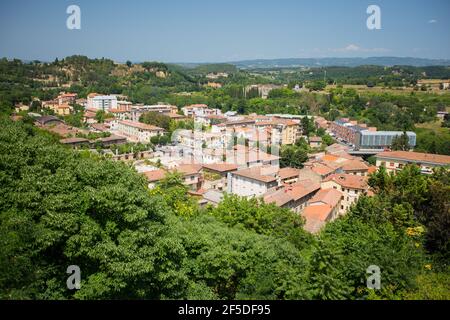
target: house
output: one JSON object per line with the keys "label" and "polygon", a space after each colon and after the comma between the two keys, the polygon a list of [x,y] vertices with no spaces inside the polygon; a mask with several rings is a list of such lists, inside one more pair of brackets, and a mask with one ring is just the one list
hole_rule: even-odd
{"label": "house", "polygon": [[166,131],[162,128],[138,122],[127,120],[116,120],[111,123],[111,129],[116,132],[120,135],[126,136],[130,140],[134,142],[148,143],[153,136],[161,135]]}
{"label": "house", "polygon": [[352,204],[356,202],[359,197],[363,194],[366,194],[369,188],[367,181],[367,177],[364,177],[351,174],[332,174],[322,181],[321,186],[322,189],[334,188],[342,193],[342,199],[341,204],[339,209],[339,213],[341,214],[345,213]]}
{"label": "house", "polygon": [[209,109],[207,105],[205,104],[192,104],[194,105],[189,105],[182,108],[181,109],[184,115],[188,117],[192,117],[196,116],[205,115],[209,113],[205,110]]}
{"label": "house", "polygon": [[275,188],[279,185],[277,176],[276,175],[277,170],[270,166],[260,166],[251,168],[239,170],[230,173],[228,183],[228,192],[241,196],[248,197],[256,196],[257,197],[264,195],[268,191]]}
{"label": "house", "polygon": [[314,136],[309,138],[309,144],[311,148],[320,148],[322,145],[322,138],[317,136]]}
{"label": "house", "polygon": [[361,160],[356,159],[352,160],[348,160],[344,162],[341,168],[344,173],[349,174],[364,176],[368,175],[369,167]]}
{"label": "house", "polygon": [[60,104],[62,105],[58,105],[54,110],[55,114],[63,116],[68,115],[71,113],[72,107],[67,104]]}
{"label": "house", "polygon": [[69,145],[76,148],[76,147],[90,144],[90,142],[88,139],[75,137],[73,138],[68,138],[62,139],[61,138],[60,143],[67,145]]}
{"label": "house", "polygon": [[263,198],[266,203],[273,203],[277,206],[290,209],[298,213],[305,207],[307,203],[314,195],[320,188],[320,183],[315,183],[310,180],[303,180],[292,184],[286,185],[276,190],[270,190],[265,194],[264,194]]}
{"label": "house", "polygon": [[237,170],[238,166],[234,164],[224,163],[216,163],[212,164],[203,164],[202,172],[204,179],[203,189],[210,190],[212,189],[222,191],[226,191],[227,189],[228,178],[228,174]]}
{"label": "house", "polygon": [[313,233],[317,233],[327,222],[332,221],[339,216],[340,209],[340,205],[343,196],[341,192],[336,189],[332,188],[322,189],[315,194],[308,202],[307,206],[303,209],[302,215],[305,219],[306,222],[304,228],[307,231]]}
{"label": "house", "polygon": [[387,151],[376,154],[376,164],[377,168],[384,166],[388,172],[395,172],[402,169],[405,165],[410,164],[415,164],[419,166],[422,173],[426,174],[430,174],[433,172],[433,168],[440,167],[450,167],[450,156],[444,155],[424,153],[405,151]]}
{"label": "house", "polygon": [[[202,186],[203,180],[201,172],[202,166],[197,164],[182,164],[169,171],[172,172],[176,172],[182,175],[184,184],[187,185],[190,190],[195,191],[199,190]],[[149,188],[153,188],[157,182],[163,179],[166,175],[168,171],[163,169],[159,169],[146,172],[143,173],[146,176],[149,183]]]}
{"label": "house", "polygon": [[56,99],[57,100],[59,105],[68,104],[73,104],[76,102],[77,94],[75,93],[69,93],[61,92]]}
{"label": "house", "polygon": [[279,169],[278,174],[280,178],[281,183],[286,184],[292,184],[298,182],[301,170],[296,168],[287,167]]}
{"label": "house", "polygon": [[124,137],[119,136],[115,135],[111,135],[108,137],[100,138],[95,141],[97,141],[104,147],[111,146],[109,145],[114,145],[123,144],[127,142],[127,139]]}
{"label": "house", "polygon": [[85,123],[90,124],[97,123],[96,116],[96,111],[98,110],[86,109],[83,115],[83,120]]}

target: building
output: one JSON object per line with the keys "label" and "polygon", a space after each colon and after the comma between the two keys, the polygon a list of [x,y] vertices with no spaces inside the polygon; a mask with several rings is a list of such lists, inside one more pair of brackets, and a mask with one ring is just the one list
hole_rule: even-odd
{"label": "building", "polygon": [[303,180],[287,185],[275,190],[270,190],[265,194],[264,194],[263,198],[266,203],[273,203],[277,206],[290,209],[295,212],[299,213],[305,208],[307,203],[315,194],[320,188],[320,183],[315,183],[310,180]]}
{"label": "building", "polygon": [[184,107],[181,109],[184,115],[188,117],[192,117],[196,116],[207,115],[207,114],[206,110],[209,109],[207,105],[205,104],[192,104],[194,105],[189,105]]}
{"label": "building", "polygon": [[340,203],[339,213],[342,214],[346,212],[352,204],[356,202],[359,197],[363,194],[366,194],[369,188],[367,183],[367,179],[368,178],[350,174],[332,174],[322,181],[321,186],[322,189],[327,189],[332,188],[337,190],[342,193],[341,204]]}
{"label": "building", "polygon": [[320,148],[322,145],[322,138],[317,136],[314,136],[309,138],[309,144],[311,148]]}
{"label": "building", "polygon": [[[400,131],[366,131],[361,131],[356,134],[355,150],[366,149],[380,149],[382,150],[391,147],[393,139],[404,134],[404,132]],[[408,139],[408,144],[412,150],[416,144],[416,133],[409,131],[406,132]]]}
{"label": "building", "polygon": [[64,121],[61,120],[55,116],[50,115],[48,116],[42,116],[37,118],[35,122],[37,125],[44,126],[49,126],[53,125],[64,124]]}
{"label": "building", "polygon": [[313,233],[317,233],[327,222],[335,220],[339,215],[341,201],[343,196],[341,192],[332,188],[327,189],[322,189],[315,194],[308,202],[307,206],[303,209],[302,215],[305,219],[306,222],[304,228],[307,231]]}
{"label": "building", "polygon": [[[373,149],[378,150],[383,150],[390,147],[394,138],[400,136],[405,132],[401,131],[377,131],[377,128],[373,127],[369,127],[365,124],[359,123],[356,121],[352,121],[347,118],[342,118],[330,123],[330,130],[333,136],[342,142],[354,148],[354,150],[369,150]],[[406,133],[409,139],[409,144],[412,149],[416,144],[416,133],[409,131]]]}
{"label": "building", "polygon": [[59,105],[66,104],[73,104],[76,102],[77,94],[75,93],[67,93],[61,92],[56,99],[57,100]]}
{"label": "building", "polygon": [[111,123],[111,129],[116,132],[120,135],[126,136],[130,141],[137,142],[146,143],[150,142],[151,137],[164,134],[164,129],[159,127],[138,122],[131,121],[127,120],[116,120]]}
{"label": "building", "polygon": [[106,112],[107,112],[111,109],[117,109],[117,97],[114,95],[101,95],[94,93],[92,93],[88,95],[87,100],[87,109],[102,110]]}
{"label": "building", "polygon": [[269,130],[272,137],[275,133],[279,137],[281,145],[290,145],[295,143],[299,137],[300,130],[299,123],[293,120],[274,117],[270,120],[255,121],[255,128],[265,128]]}
{"label": "building", "polygon": [[202,172],[204,180],[203,188],[207,190],[211,190],[226,191],[227,189],[228,178],[228,174],[237,170],[237,165],[233,164],[225,163],[215,163],[213,164],[203,164]]}
{"label": "building", "polygon": [[275,189],[279,184],[276,174],[277,170],[269,166],[260,166],[231,172],[228,179],[228,192],[245,197],[262,196],[271,189]]}
{"label": "building", "polygon": [[348,160],[344,162],[341,168],[343,172],[347,174],[351,174],[361,176],[367,176],[369,172],[369,166],[364,163],[364,161],[355,159],[356,160]]}
{"label": "building", "polygon": [[[169,171],[179,173],[183,178],[183,183],[188,186],[189,190],[196,191],[200,189],[203,183],[203,179],[201,173],[202,166],[195,164],[182,164]],[[148,187],[153,188],[157,182],[161,180],[166,176],[168,171],[164,169],[155,170],[144,172],[145,177],[146,176],[149,183]]]}
{"label": "building", "polygon": [[431,174],[433,169],[437,167],[450,167],[450,156],[444,155],[432,154],[415,152],[403,151],[388,151],[379,153],[375,156],[376,158],[376,164],[377,168],[384,166],[388,172],[395,172],[402,169],[406,165],[411,164],[415,164],[419,166],[422,173],[427,174]]}
{"label": "building", "polygon": [[154,112],[161,113],[168,116],[175,115],[177,115],[178,111],[177,107],[173,105],[162,104],[158,104],[156,105],[135,105],[131,107],[128,118],[132,120],[133,121],[139,121],[140,116],[145,113],[148,112]]}

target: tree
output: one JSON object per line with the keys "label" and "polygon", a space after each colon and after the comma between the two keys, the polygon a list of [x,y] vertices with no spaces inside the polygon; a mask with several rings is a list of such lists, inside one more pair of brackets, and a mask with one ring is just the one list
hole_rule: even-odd
{"label": "tree", "polygon": [[309,276],[311,283],[312,299],[331,300],[341,300],[347,298],[350,292],[350,288],[346,285],[345,281],[339,273],[339,266],[341,263],[341,258],[338,253],[332,251],[330,247],[325,245],[319,241],[314,250],[311,259],[309,272]]}
{"label": "tree", "polygon": [[170,126],[171,120],[169,116],[156,112],[147,112],[142,114],[139,120],[141,122],[159,127],[164,128],[162,129],[169,130]]}
{"label": "tree", "polygon": [[126,64],[129,68],[130,67],[132,66],[132,62],[128,60],[127,59]]}
{"label": "tree", "polygon": [[304,222],[301,217],[290,210],[278,207],[273,204],[265,204],[262,200],[254,198],[249,199],[239,197],[235,195],[225,195],[224,199],[220,202],[218,206],[210,211],[210,213],[230,226],[241,225],[260,234],[269,235],[286,239],[300,248],[305,247],[306,244],[310,242],[310,238],[302,228]]}
{"label": "tree", "polygon": [[399,136],[395,136],[392,140],[391,147],[391,149],[395,151],[399,150],[404,151],[408,151],[410,150],[409,139],[408,135],[405,133],[407,132],[403,132],[403,134]]}
{"label": "tree", "polygon": [[283,145],[281,148],[280,157],[281,155],[280,163],[280,167],[284,167],[303,168],[303,163],[307,161],[308,159],[307,152],[305,149],[295,146]]}

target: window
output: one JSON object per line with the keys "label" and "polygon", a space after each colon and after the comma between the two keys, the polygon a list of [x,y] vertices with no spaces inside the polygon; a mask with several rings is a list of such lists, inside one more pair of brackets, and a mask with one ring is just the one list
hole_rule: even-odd
{"label": "window", "polygon": [[344,209],[344,207],[345,206],[341,205],[341,209]]}

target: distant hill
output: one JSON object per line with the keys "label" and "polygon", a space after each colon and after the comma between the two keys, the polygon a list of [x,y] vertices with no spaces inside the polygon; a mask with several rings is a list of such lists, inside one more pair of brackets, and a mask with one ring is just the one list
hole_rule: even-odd
{"label": "distant hill", "polygon": [[340,66],[354,67],[364,65],[391,66],[401,65],[406,66],[415,66],[419,67],[428,66],[450,66],[450,59],[430,59],[406,57],[369,57],[367,58],[297,58],[275,59],[265,59],[247,60],[231,62],[230,63],[242,69],[265,68],[279,68],[302,67]]}

